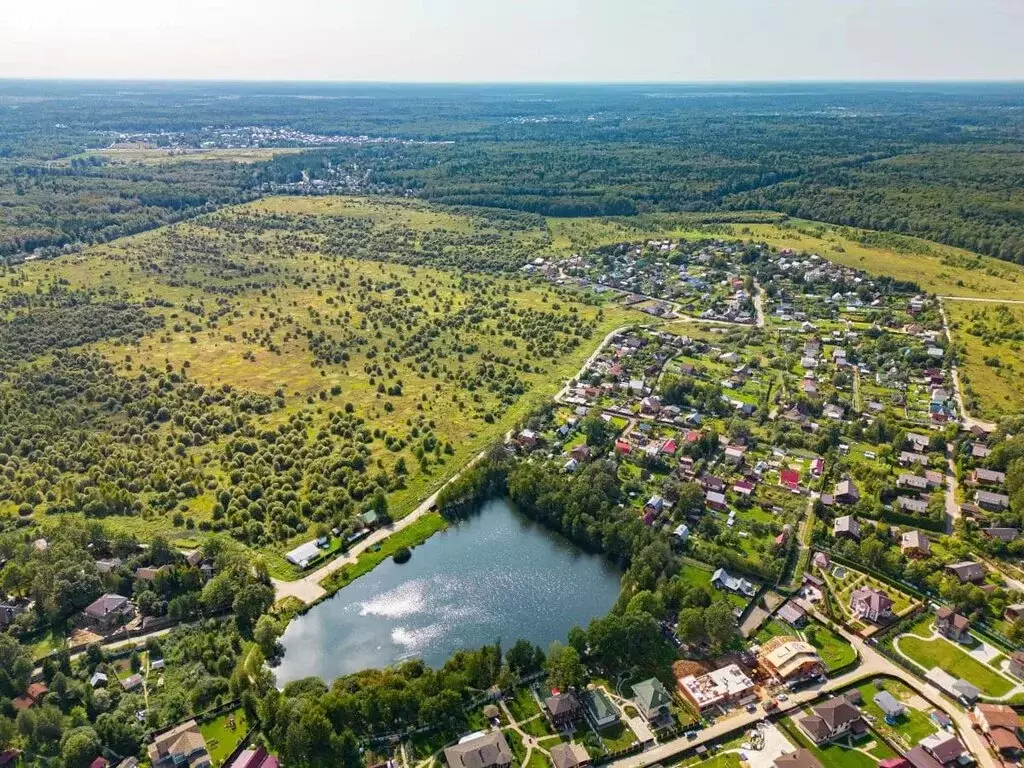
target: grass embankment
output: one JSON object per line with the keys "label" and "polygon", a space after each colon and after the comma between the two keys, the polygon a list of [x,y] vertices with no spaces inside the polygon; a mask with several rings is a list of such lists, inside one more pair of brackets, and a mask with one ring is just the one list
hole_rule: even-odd
{"label": "grass embankment", "polygon": [[998,697],[1005,695],[1013,688],[1012,682],[987,665],[982,663],[944,639],[925,640],[912,635],[904,635],[898,639],[898,650],[927,670],[937,667],[958,678],[964,679],[976,686],[987,696]]}
{"label": "grass embankment", "polygon": [[361,553],[354,564],[347,565],[327,577],[322,584],[327,593],[333,593],[370,571],[386,559],[392,556],[399,547],[405,546],[411,549],[424,542],[434,534],[446,528],[448,524],[440,514],[432,512],[426,514],[408,526],[387,537],[380,544]]}

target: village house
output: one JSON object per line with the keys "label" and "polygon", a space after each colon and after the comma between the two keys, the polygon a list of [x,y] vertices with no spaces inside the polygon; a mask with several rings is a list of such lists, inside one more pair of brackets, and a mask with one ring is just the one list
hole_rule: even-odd
{"label": "village house", "polygon": [[1015,603],[1007,606],[1004,610],[1003,616],[1005,620],[1012,623],[1023,617],[1024,617],[1024,603]]}
{"label": "village house", "polygon": [[524,429],[518,434],[517,441],[520,447],[529,450],[537,446],[540,437],[532,430]]}
{"label": "village house", "polygon": [[878,624],[886,622],[892,618],[892,600],[884,593],[878,590],[867,587],[860,587],[852,592],[850,598],[850,609],[855,618]]}
{"label": "village house", "polygon": [[602,688],[596,687],[586,690],[582,695],[582,700],[585,715],[591,726],[597,729],[606,727],[616,722],[620,719],[619,711],[607,694]]}
{"label": "village house", "polygon": [[39,704],[49,691],[48,687],[43,683],[39,682],[33,682],[28,685],[22,696],[16,698],[11,702],[11,706],[17,711],[23,711],[31,708]]}
{"label": "village house", "polygon": [[895,506],[902,512],[921,515],[926,514],[928,510],[928,502],[922,499],[916,498],[909,496],[901,496],[896,499]]}
{"label": "village house", "polygon": [[1020,717],[1013,708],[1005,704],[993,704],[979,703],[974,710],[974,718],[982,732],[989,741],[996,752],[1004,758],[1014,758],[1019,756],[1024,749],[1019,734],[1021,723]]}
{"label": "village house", "polygon": [[854,540],[859,540],[861,535],[861,530],[859,522],[851,515],[846,515],[835,518],[833,531],[835,538],[846,538]]}
{"label": "village house", "polygon": [[936,612],[935,628],[940,634],[953,641],[963,643],[970,641],[969,627],[970,623],[967,618],[942,605]]}
{"label": "village house", "polygon": [[845,479],[836,484],[833,494],[834,501],[839,504],[849,505],[856,504],[859,500],[859,491],[851,479]]}
{"label": "village house", "polygon": [[556,730],[561,730],[570,726],[583,716],[583,707],[578,698],[571,692],[561,692],[548,697],[544,700],[544,708],[547,719]]}
{"label": "village house", "polygon": [[976,485],[1001,486],[1005,484],[1006,478],[1005,473],[982,468],[976,468],[971,472],[970,481]]}
{"label": "village house", "polygon": [[17,617],[26,612],[31,605],[30,601],[23,599],[16,599],[8,597],[0,602],[0,627],[6,627],[10,625],[15,621]]}
{"label": "village house", "polygon": [[805,611],[796,603],[792,601],[788,601],[780,607],[775,616],[795,628],[800,628],[807,624],[807,617]]}
{"label": "village house", "polygon": [[115,594],[109,593],[102,596],[85,608],[82,614],[81,619],[83,625],[102,633],[108,632],[129,622],[136,614],[135,606],[128,598]]}
{"label": "village house", "polygon": [[708,490],[705,497],[706,506],[711,509],[718,511],[726,511],[728,507],[727,501],[725,496],[722,492]]}
{"label": "village house", "polygon": [[148,748],[148,757],[153,768],[177,768],[185,764],[190,768],[209,768],[212,764],[206,744],[195,720],[190,720],[154,737]]}
{"label": "village house", "polygon": [[276,756],[269,754],[262,746],[255,749],[247,749],[240,752],[238,756],[231,764],[230,768],[279,768],[279,762]]}
{"label": "village house", "polygon": [[850,734],[860,734],[867,729],[859,710],[843,696],[839,696],[812,708],[812,714],[798,720],[798,725],[815,744],[821,745]]}
{"label": "village house", "polygon": [[1010,656],[1008,669],[1011,674],[1020,679],[1024,679],[1024,651],[1014,651]]}
{"label": "village house", "polygon": [[[965,747],[954,734],[943,731],[939,731],[923,738],[916,749],[922,749],[944,767],[958,765],[961,757],[968,755]],[[909,752],[907,756],[914,768],[919,768]]]}
{"label": "village house", "polygon": [[915,529],[903,533],[901,537],[901,551],[906,557],[915,558],[921,558],[928,557],[930,552],[930,542],[923,532]]}
{"label": "village house", "polygon": [[144,582],[151,583],[155,582],[158,577],[165,574],[169,574],[173,569],[171,565],[164,565],[159,567],[141,567],[136,570],[134,574],[136,579]]}
{"label": "village house", "polygon": [[982,490],[975,491],[975,502],[982,508],[991,511],[999,512],[1005,510],[1009,507],[1009,499],[1008,495]]}
{"label": "village house", "polygon": [[753,597],[756,593],[756,589],[753,584],[744,578],[732,576],[724,568],[719,568],[713,574],[711,578],[711,585],[716,588],[729,591],[749,597]]}
{"label": "village house", "polygon": [[492,731],[487,733],[475,733],[462,738],[458,743],[444,750],[446,762],[450,768],[504,768],[511,765],[513,761],[513,756],[504,735],[501,731]]}
{"label": "village house", "polygon": [[793,489],[798,488],[800,483],[800,473],[798,470],[790,468],[785,468],[780,471],[780,485]]}
{"label": "village house", "polygon": [[669,708],[671,704],[671,697],[658,679],[652,678],[635,684],[631,687],[633,695],[632,700],[641,714],[650,722],[655,722],[669,715]]}
{"label": "village house", "polygon": [[990,527],[981,529],[981,533],[988,538],[998,540],[1004,543],[1009,543],[1015,540],[1019,535],[1019,529],[1010,527]]}
{"label": "village house", "polygon": [[906,473],[902,473],[898,476],[897,483],[897,487],[920,491],[924,491],[929,488],[929,484],[926,478],[921,476]]}
{"label": "village house", "polygon": [[963,561],[947,565],[945,570],[954,575],[963,583],[979,583],[984,581],[986,572],[983,566],[978,563],[971,561]]}
{"label": "village house", "polygon": [[555,768],[587,768],[591,763],[591,759],[589,754],[584,746],[575,742],[561,743],[554,746],[549,750],[551,760]]}
{"label": "village house", "polygon": [[774,768],[823,768],[821,762],[808,750],[803,748],[799,748],[792,752],[778,756],[773,763]]}

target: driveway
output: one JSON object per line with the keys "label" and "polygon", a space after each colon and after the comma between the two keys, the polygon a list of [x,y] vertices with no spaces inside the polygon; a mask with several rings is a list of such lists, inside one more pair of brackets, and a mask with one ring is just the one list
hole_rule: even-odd
{"label": "driveway", "polygon": [[750,768],[774,768],[774,762],[777,758],[795,751],[797,747],[792,744],[774,723],[760,724],[760,730],[764,739],[764,744],[761,750],[750,749],[752,750],[740,749],[740,757],[748,762]]}

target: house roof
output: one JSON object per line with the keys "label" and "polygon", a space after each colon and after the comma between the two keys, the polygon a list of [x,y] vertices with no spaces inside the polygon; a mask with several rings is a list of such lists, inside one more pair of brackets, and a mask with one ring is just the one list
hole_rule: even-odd
{"label": "house roof", "polygon": [[646,711],[650,711],[659,707],[666,706],[671,703],[671,698],[660,681],[655,678],[651,678],[632,685],[633,696],[634,700]]}
{"label": "house roof", "polygon": [[575,695],[569,692],[555,694],[545,699],[545,705],[551,715],[556,716],[573,713],[581,706]]}
{"label": "house roof", "polygon": [[801,621],[806,615],[802,608],[792,601],[788,601],[778,609],[776,616],[791,624]]}
{"label": "house roof", "polygon": [[976,562],[968,561],[957,562],[946,566],[947,570],[953,572],[962,581],[972,581],[984,579],[985,573],[985,568]]}
{"label": "house roof", "polygon": [[1002,704],[989,704],[979,703],[975,709],[976,718],[982,729],[989,737],[999,750],[1009,750],[1018,751],[1024,748],[1018,735],[1018,731],[1021,726],[1021,718],[1012,707]]}
{"label": "house roof", "polygon": [[99,598],[84,609],[84,614],[90,618],[96,619],[100,619],[109,614],[116,611],[122,610],[126,604],[130,602],[128,598],[112,593],[108,593]]}
{"label": "house roof", "polygon": [[834,732],[843,725],[858,720],[861,716],[859,710],[854,706],[843,695],[832,699],[811,709],[815,715],[824,721],[830,732]]}
{"label": "house roof", "polygon": [[556,768],[576,768],[581,765],[590,761],[590,756],[584,746],[574,742],[568,743],[560,743],[550,749],[550,757]]}
{"label": "house roof", "polygon": [[844,533],[848,533],[856,537],[860,536],[860,523],[851,515],[845,515],[836,518],[834,522],[834,534]]}
{"label": "house roof", "polygon": [[924,552],[928,552],[930,548],[930,543],[926,536],[919,530],[912,530],[904,533],[901,540],[901,547],[904,549],[913,548]]}
{"label": "house roof", "polygon": [[614,706],[607,694],[601,688],[594,688],[583,693],[584,705],[594,719],[600,721],[611,715],[618,716],[618,711]]}
{"label": "house roof", "polygon": [[445,749],[445,756],[450,768],[483,768],[496,765],[509,765],[512,761],[512,754],[503,734],[499,731],[494,731],[473,737]]}
{"label": "house roof", "polygon": [[888,691],[883,690],[877,693],[873,698],[874,703],[880,708],[885,715],[895,717],[901,715],[905,710],[904,705],[899,701]]}
{"label": "house roof", "polygon": [[966,751],[964,746],[955,735],[940,731],[922,739],[920,745],[926,749],[935,759],[944,764],[949,763],[956,759]]}
{"label": "house roof", "polygon": [[799,748],[795,751],[781,756],[775,759],[774,764],[775,768],[823,768],[822,763],[808,750],[803,748]]}
{"label": "house roof", "polygon": [[264,748],[261,747],[255,750],[246,750],[242,751],[231,765],[230,768],[279,768],[279,764],[278,759],[274,756],[269,754]]}
{"label": "house roof", "polygon": [[908,763],[914,768],[942,768],[942,765],[929,754],[926,751],[923,746],[917,745],[907,752],[905,756]]}

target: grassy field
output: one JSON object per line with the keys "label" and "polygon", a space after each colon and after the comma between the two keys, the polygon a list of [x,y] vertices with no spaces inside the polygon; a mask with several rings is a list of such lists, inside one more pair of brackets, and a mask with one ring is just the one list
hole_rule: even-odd
{"label": "grassy field", "polygon": [[[313,463],[344,461],[351,451],[369,452],[358,462],[364,483],[386,487],[389,514],[400,518],[570,379],[609,330],[650,318],[574,291],[523,278],[468,273],[451,265],[466,257],[469,265],[516,262],[548,243],[546,231],[411,202],[340,198],[273,198],[97,247],[72,257],[32,263],[0,277],[0,300],[9,294],[30,295],[56,286],[120,300],[164,318],[164,326],[133,341],[109,338],[90,344],[127,378],[142,366],[182,372],[208,389],[229,386],[246,393],[279,399],[284,406],[249,420],[252,435],[262,437],[289,428],[294,439],[323,444],[327,428],[337,416],[351,413],[365,424],[365,434],[334,427],[334,448]],[[233,484],[223,451],[227,439],[185,450],[184,460],[201,469],[203,488],[180,505],[181,523],[171,526],[168,511],[107,518],[111,527],[147,538],[161,532],[190,542],[203,535],[183,525],[210,528],[219,489]],[[284,524],[293,531],[253,547],[267,553],[275,572],[284,552],[311,536],[303,527],[323,517],[310,506],[302,525]],[[295,490],[299,504],[308,491],[292,467],[270,465],[264,483]],[[154,433],[170,440],[182,432],[173,420]],[[350,491],[351,481],[332,481]]]}
{"label": "grassy field", "polygon": [[775,247],[812,252],[839,263],[875,274],[913,281],[927,291],[944,295],[1015,299],[1024,298],[1024,270],[1019,265],[979,255],[957,248],[910,237],[804,221],[792,220],[788,225],[766,224],[732,225],[730,231],[740,236],[764,241]]}
{"label": "grassy field", "polygon": [[966,679],[981,690],[985,695],[997,697],[1007,694],[1013,686],[1009,680],[988,666],[980,662],[944,639],[925,640],[909,634],[898,638],[898,650],[927,670],[937,666],[958,678]]}
{"label": "grassy field", "polygon": [[996,419],[1007,413],[1024,410],[1024,390],[1019,385],[1019,379],[1024,370],[1024,347],[1018,337],[1020,328],[1024,327],[1024,306],[960,301],[946,301],[945,306],[954,340],[961,349],[959,369],[968,409],[984,417]]}

